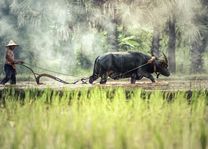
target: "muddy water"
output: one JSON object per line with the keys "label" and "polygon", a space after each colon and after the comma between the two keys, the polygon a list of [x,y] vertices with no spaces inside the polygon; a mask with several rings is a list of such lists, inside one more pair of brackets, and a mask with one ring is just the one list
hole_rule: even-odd
{"label": "muddy water", "polygon": [[19,89],[34,88],[44,89],[46,88],[61,89],[66,88],[73,89],[85,87],[85,88],[97,86],[108,87],[117,87],[136,88],[141,88],[147,90],[168,90],[172,91],[183,90],[193,90],[208,89],[208,80],[159,80],[158,82],[154,83],[152,83],[148,80],[141,80],[143,81],[139,81],[135,84],[130,84],[129,81],[110,81],[106,83],[108,84],[102,85],[101,85],[97,82],[96,81],[93,85],[89,84],[84,84],[80,83],[80,82],[74,85],[75,84],[62,84],[58,82],[52,81],[42,81],[43,84],[41,85],[37,85],[35,82],[31,81],[25,81],[17,82],[17,84],[15,85],[4,85],[6,86],[0,85],[0,90],[1,90],[8,87],[21,88]]}

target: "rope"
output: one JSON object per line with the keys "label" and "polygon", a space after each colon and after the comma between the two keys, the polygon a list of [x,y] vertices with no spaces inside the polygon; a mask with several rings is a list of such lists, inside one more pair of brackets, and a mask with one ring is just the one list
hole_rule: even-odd
{"label": "rope", "polygon": [[[131,72],[140,68],[146,65],[150,64],[150,62],[146,62],[148,63],[143,64],[128,71],[122,74],[119,74],[115,76],[117,77],[121,77],[122,79],[122,77],[130,72]],[[156,72],[156,69],[154,64],[154,71],[157,77],[158,80],[160,73]]]}
{"label": "rope", "polygon": [[[45,76],[53,79],[62,83],[67,84],[75,84],[79,82],[80,81],[82,81],[83,84],[87,84],[86,80],[90,78],[89,77],[83,78],[82,78],[79,80],[77,80],[71,83],[69,83],[65,81],[61,80],[61,79],[51,75],[47,74],[39,74],[34,72],[30,67],[34,67],[42,70],[54,73],[67,76],[71,76],[70,75],[63,73],[58,72],[51,70],[41,67],[29,64],[30,63],[26,63],[22,64],[19,64],[29,69],[33,74],[35,78],[37,84],[42,84],[39,82],[40,78],[40,77]],[[144,64],[143,64],[128,71],[122,74],[116,75],[119,77],[123,76],[124,75],[128,74],[128,73],[138,69],[150,63],[148,62]],[[160,75],[156,76],[159,77],[159,76]]]}
{"label": "rope", "polygon": [[[24,67],[27,67],[28,66],[37,68],[45,71],[54,73],[66,76],[70,76],[70,75],[63,73],[62,73],[55,71],[51,70],[38,66],[32,65],[28,63],[24,63],[24,64],[28,65]],[[149,62],[146,63],[141,65],[126,72],[121,75],[129,74],[128,73],[140,68],[150,63],[147,63]]]}
{"label": "rope", "polygon": [[70,76],[70,75],[63,73],[58,72],[53,70],[48,69],[38,66],[33,65],[28,63],[23,63],[26,64],[28,66],[35,68],[37,68],[41,70],[42,70],[53,73],[62,75],[66,76]]}
{"label": "rope", "polygon": [[149,62],[146,63],[141,65],[128,71],[122,74],[124,75],[128,73],[138,69],[150,63],[147,63]]}
{"label": "rope", "polygon": [[146,63],[141,65],[130,70],[120,74],[114,76],[117,77],[121,77],[121,78],[125,75],[129,73],[142,67],[150,63],[147,63],[149,62]]}

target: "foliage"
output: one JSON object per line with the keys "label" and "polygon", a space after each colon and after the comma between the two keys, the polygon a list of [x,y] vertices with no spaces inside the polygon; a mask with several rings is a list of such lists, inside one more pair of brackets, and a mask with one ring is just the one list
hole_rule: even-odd
{"label": "foliage", "polygon": [[[118,49],[114,51],[121,51],[136,50],[148,53],[151,47],[152,31],[154,27],[163,33],[168,31],[166,29],[167,21],[176,16],[177,34],[177,44],[181,46],[176,52],[180,53],[185,49],[186,57],[190,57],[189,52],[192,40],[202,35],[207,36],[207,12],[205,1],[185,0],[173,0],[169,1],[163,0],[148,0],[144,1],[138,0],[123,0],[119,1],[101,0],[103,1],[95,0],[60,0],[57,2],[54,0],[43,1],[45,0],[2,0],[0,3],[0,28],[3,28],[0,32],[0,42],[3,46],[11,39],[17,41],[20,45],[22,49],[21,53],[17,58],[23,59],[27,62],[36,65],[42,65],[42,63],[47,67],[58,69],[64,66],[61,71],[69,73],[73,73],[74,68],[90,68],[83,66],[80,61],[78,67],[76,64],[79,54],[75,55],[77,47],[89,47],[83,53],[89,56],[92,64],[95,57],[109,51],[109,40],[105,40],[110,36],[118,38],[113,40],[118,41]],[[177,66],[179,71],[184,70],[187,74],[191,63],[185,62],[185,68],[181,66],[181,55],[176,53]],[[167,37],[162,34],[161,41],[161,50],[166,52],[167,46]],[[118,36],[113,36],[115,27],[116,23],[118,30]],[[0,58],[3,59],[4,49],[2,45],[0,53]],[[206,57],[207,51],[206,52],[202,58]],[[89,52],[94,53],[89,55]],[[205,70],[207,68],[205,63]],[[82,61],[88,61],[86,59]],[[190,61],[191,59],[186,58]]]}
{"label": "foliage", "polygon": [[91,68],[92,64],[92,63],[89,58],[89,56],[88,56],[84,53],[81,51],[79,53],[78,51],[76,58],[77,56],[77,65],[83,69],[87,69]]}
{"label": "foliage", "polygon": [[120,49],[125,51],[132,50],[136,50],[141,51],[146,53],[150,51],[151,42],[151,38],[152,34],[150,31],[146,31],[142,29],[139,30],[139,31],[132,33],[130,32],[132,31],[128,31],[120,30],[119,33],[119,45]]}
{"label": "foliage", "polygon": [[41,90],[35,89],[20,90],[10,89],[5,89],[1,91],[0,110],[0,147],[4,148],[82,148],[149,148],[207,148],[208,134],[207,116],[208,104],[208,92],[203,90],[199,91],[187,92],[182,91],[174,92],[163,92],[159,91],[147,92],[137,89],[94,87],[96,88],[85,88],[74,90],[68,90],[64,89],[59,91],[50,89]]}

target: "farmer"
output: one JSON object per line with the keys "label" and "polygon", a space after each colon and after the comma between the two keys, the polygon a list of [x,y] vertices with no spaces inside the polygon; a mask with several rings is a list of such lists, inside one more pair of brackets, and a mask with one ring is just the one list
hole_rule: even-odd
{"label": "farmer", "polygon": [[4,67],[5,75],[6,75],[3,80],[1,80],[0,84],[4,84],[3,85],[9,81],[10,79],[10,84],[16,84],[16,68],[15,64],[23,64],[24,62],[20,60],[15,60],[14,58],[14,54],[13,50],[18,46],[13,40],[10,40],[8,44],[7,46],[6,44],[6,51],[5,62]]}

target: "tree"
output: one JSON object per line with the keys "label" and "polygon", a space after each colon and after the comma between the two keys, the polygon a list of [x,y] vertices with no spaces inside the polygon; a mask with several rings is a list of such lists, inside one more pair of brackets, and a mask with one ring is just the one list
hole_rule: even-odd
{"label": "tree", "polygon": [[[179,39],[178,38],[176,29],[181,31],[182,40],[190,41],[186,36],[188,32],[190,37],[194,37],[195,40],[192,41],[190,51],[191,55],[191,71],[195,72],[199,72],[203,70],[203,56],[207,43],[207,1],[204,0],[202,8],[200,1],[190,0],[186,6],[187,0],[112,0],[60,0],[56,3],[55,0],[46,0],[48,1],[38,0],[35,1],[31,0],[4,0],[6,5],[0,5],[6,8],[0,9],[0,14],[4,13],[8,21],[6,21],[1,16],[0,27],[6,29],[11,27],[24,46],[23,49],[28,50],[24,53],[27,58],[32,54],[33,60],[36,56],[38,63],[44,63],[53,67],[51,64],[60,62],[63,65],[62,59],[71,59],[65,62],[65,66],[71,67],[76,61],[76,55],[81,49],[84,52],[88,51],[87,55],[92,56],[91,60],[99,54],[107,51],[130,50],[141,50],[146,52],[151,50],[156,56],[159,56],[159,50],[167,50],[170,68],[171,72],[176,72],[176,50],[183,49],[176,47],[176,43]],[[103,44],[97,48],[99,52],[94,53],[95,47],[90,45],[98,45]],[[194,35],[192,27],[200,28]],[[10,34],[0,36],[0,41],[4,43],[2,36],[10,37]],[[87,46],[92,48],[85,51]],[[7,25],[1,26],[5,21]],[[45,54],[49,59],[45,60]],[[52,62],[51,59],[57,60]],[[194,70],[197,66],[199,69]],[[93,35],[94,36],[88,36],[88,34]],[[145,38],[142,34],[146,34]],[[199,38],[195,38],[197,34]],[[91,52],[94,54],[89,54]]]}
{"label": "tree", "polygon": [[176,50],[176,19],[174,15],[168,22],[168,34],[169,38],[168,45],[168,56],[169,66],[170,72],[175,73],[176,71],[176,54],[175,56]]}
{"label": "tree", "polygon": [[108,51],[118,51],[119,47],[118,36],[118,26],[119,26],[121,22],[120,22],[118,10],[117,6],[117,1],[113,1],[107,0],[106,1],[102,0],[94,0],[94,4],[99,7],[102,11],[101,13],[102,13],[104,17],[102,19],[106,20],[102,22],[107,22],[107,24],[103,24],[101,25],[107,33],[107,39],[109,48]]}
{"label": "tree", "polygon": [[194,41],[193,41],[190,49],[191,63],[191,67],[190,72],[194,74],[199,73],[200,73],[204,72],[203,61],[203,55],[205,51],[205,49],[207,45],[207,37],[201,37],[204,39],[197,39]]}
{"label": "tree", "polygon": [[151,51],[152,55],[154,55],[158,57],[160,56],[159,47],[160,49],[160,30],[159,32],[158,28],[155,27],[153,33],[152,40],[152,44]]}
{"label": "tree", "polygon": [[208,21],[208,17],[207,13],[208,13],[207,9],[208,5],[208,1],[204,0],[202,2],[203,7],[201,11],[199,11],[195,18],[195,23],[199,30],[198,35],[196,38],[194,38],[191,44],[190,50],[191,64],[190,72],[195,74],[196,73],[200,73],[205,71],[204,68],[204,66],[203,55],[206,49],[208,41],[208,25],[207,27]]}

